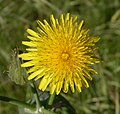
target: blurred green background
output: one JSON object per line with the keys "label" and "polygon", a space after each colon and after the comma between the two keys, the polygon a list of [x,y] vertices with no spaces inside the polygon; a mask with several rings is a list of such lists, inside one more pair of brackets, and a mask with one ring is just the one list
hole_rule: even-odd
{"label": "blurred green background", "polygon": [[[8,70],[11,59],[12,50],[16,48],[22,49],[21,42],[22,40],[26,40],[26,29],[29,28],[36,30],[36,25],[37,27],[36,20],[38,19],[42,21],[44,18],[49,21],[49,15],[54,14],[57,18],[61,13],[65,13],[69,12],[73,15],[77,15],[79,21],[84,19],[88,28],[90,28],[91,34],[94,36],[100,36],[101,38],[100,42],[98,43],[100,56],[102,62],[95,67],[100,75],[94,77],[93,82],[89,82],[91,87],[88,89],[83,89],[83,93],[77,93],[68,95],[67,98],[72,106],[73,106],[78,114],[120,114],[120,56],[120,0],[0,0],[0,95],[7,96],[18,99],[24,100],[26,95],[26,86],[20,86],[11,81],[8,75]],[[18,114],[18,110],[17,107],[0,101],[0,114]]]}

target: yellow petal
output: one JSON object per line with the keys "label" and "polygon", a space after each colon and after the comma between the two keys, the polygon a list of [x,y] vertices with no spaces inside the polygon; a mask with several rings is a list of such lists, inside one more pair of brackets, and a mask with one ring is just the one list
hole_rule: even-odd
{"label": "yellow petal", "polygon": [[67,81],[64,81],[64,86],[63,90],[66,94],[68,91],[68,89],[69,85]]}
{"label": "yellow petal", "polygon": [[23,59],[24,60],[30,60],[35,59],[35,56],[34,55],[36,54],[32,53],[24,53],[19,55],[18,56],[18,57]]}
{"label": "yellow petal", "polygon": [[27,31],[30,35],[36,37],[40,37],[37,35],[39,34],[34,31],[30,29],[27,29]]}
{"label": "yellow petal", "polygon": [[63,14],[61,14],[60,17],[60,23],[63,27],[65,23]]}
{"label": "yellow petal", "polygon": [[25,50],[33,52],[38,51],[38,49],[34,48],[28,48]]}
{"label": "yellow petal", "polygon": [[[48,73],[48,77],[49,76],[47,79],[45,75],[44,79],[47,81],[43,81],[47,83],[44,83],[44,86],[42,87],[42,91],[46,91],[45,90],[51,81],[52,79],[49,75]],[[40,83],[42,83],[41,81]],[[43,79],[42,78],[42,80],[43,80]]]}
{"label": "yellow petal", "polygon": [[83,26],[84,21],[82,20],[79,25],[78,28],[78,30],[81,30]]}
{"label": "yellow petal", "polygon": [[67,13],[67,14],[65,18],[65,22],[68,22],[69,21],[70,13]]}
{"label": "yellow petal", "polygon": [[37,22],[41,29],[44,30],[45,28],[45,26],[41,21],[37,20]]}
{"label": "yellow petal", "polygon": [[78,17],[76,16],[74,16],[73,19],[73,23],[75,23]]}
{"label": "yellow petal", "polygon": [[84,76],[88,78],[90,80],[92,80],[92,78],[88,72],[86,71],[88,70],[84,70]]}
{"label": "yellow petal", "polygon": [[72,78],[71,77],[70,82],[71,91],[74,93],[75,89],[74,91],[74,83]]}
{"label": "yellow petal", "polygon": [[53,82],[50,86],[50,94],[53,94],[56,88],[56,84],[53,84]]}
{"label": "yellow petal", "polygon": [[62,88],[63,82],[64,81],[61,81],[57,83],[56,92],[57,96],[59,94]]}
{"label": "yellow petal", "polygon": [[76,88],[78,92],[81,92],[81,87],[82,85],[80,80],[75,77],[74,76],[74,81]]}
{"label": "yellow petal", "polygon": [[85,87],[88,88],[89,86],[88,82],[86,80],[82,74],[80,72],[80,78],[83,80],[81,80]]}
{"label": "yellow petal", "polygon": [[41,39],[39,37],[29,36],[26,37],[29,39],[35,41],[39,41]]}
{"label": "yellow petal", "polygon": [[39,69],[41,69],[36,65],[32,67],[27,71],[27,73],[31,73]]}
{"label": "yellow petal", "polygon": [[28,80],[30,80],[34,78],[42,72],[44,71],[44,69],[40,69],[31,74],[28,78]]}
{"label": "yellow petal", "polygon": [[56,29],[56,23],[55,19],[53,15],[50,16],[51,23],[54,29],[55,27]]}
{"label": "yellow petal", "polygon": [[34,79],[35,81],[39,79],[45,75],[46,70],[45,70],[42,72]]}
{"label": "yellow petal", "polygon": [[40,83],[39,88],[40,90],[44,91],[50,82],[51,82],[52,78],[51,79],[50,74],[48,74],[44,77],[43,77]]}
{"label": "yellow petal", "polygon": [[21,67],[29,67],[34,65],[39,61],[28,61],[30,62],[26,62],[22,64],[21,63]]}
{"label": "yellow petal", "polygon": [[22,45],[23,44],[30,47],[37,47],[36,43],[35,43],[31,41],[31,42],[26,41],[22,41]]}

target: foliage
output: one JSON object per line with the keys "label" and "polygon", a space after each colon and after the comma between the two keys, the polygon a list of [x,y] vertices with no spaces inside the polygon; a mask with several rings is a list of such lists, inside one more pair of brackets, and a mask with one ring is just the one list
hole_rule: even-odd
{"label": "foliage", "polygon": [[[53,14],[57,17],[62,13],[70,12],[73,15],[78,15],[79,20],[84,19],[88,26],[91,30],[93,35],[97,35],[101,37],[100,43],[98,44],[100,48],[99,50],[101,59],[101,64],[95,67],[99,73],[99,76],[93,76],[93,83],[89,82],[90,84],[90,88],[86,90],[84,88],[82,93],[78,94],[79,93],[71,94],[67,95],[67,94],[60,95],[67,99],[74,108],[78,114],[119,114],[120,104],[119,99],[120,101],[120,81],[119,77],[120,69],[120,29],[120,0],[113,0],[112,2],[109,0],[61,0],[57,1],[53,0],[22,0],[24,1],[18,0],[1,0],[0,3],[0,95],[6,95],[19,99],[24,100],[26,95],[26,86],[15,85],[15,83],[12,83],[8,77],[8,73],[9,66],[11,59],[11,53],[14,48],[19,48],[19,50],[24,50],[24,47],[22,47],[21,42],[24,38],[26,41],[26,32],[25,32],[27,28],[31,28],[35,30],[36,26],[36,20],[38,19],[42,21],[45,17],[49,22],[49,14]],[[13,106],[0,102],[0,113],[3,114],[12,114],[17,113],[17,107]],[[27,97],[31,97],[28,94]]]}

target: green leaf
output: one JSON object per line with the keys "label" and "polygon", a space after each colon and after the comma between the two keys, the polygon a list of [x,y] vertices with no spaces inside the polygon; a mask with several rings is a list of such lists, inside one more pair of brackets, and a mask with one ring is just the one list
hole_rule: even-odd
{"label": "green leaf", "polygon": [[17,84],[24,85],[27,81],[27,75],[29,74],[26,73],[26,69],[21,67],[21,63],[19,58],[18,57],[18,49],[15,49],[12,53],[11,64],[10,62],[9,71],[9,75],[10,79],[16,83]]}

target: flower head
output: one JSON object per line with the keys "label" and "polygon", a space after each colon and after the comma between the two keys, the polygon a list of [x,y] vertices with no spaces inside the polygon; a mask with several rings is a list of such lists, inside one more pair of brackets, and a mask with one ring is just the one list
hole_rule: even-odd
{"label": "flower head", "polygon": [[38,20],[37,22],[39,26],[37,29],[38,31],[36,32],[30,29],[26,29],[29,34],[30,35],[26,37],[31,40],[29,41],[23,41],[22,44],[23,44],[29,47],[29,48],[25,49],[29,52],[21,54],[20,53],[19,57],[27,61],[20,66],[25,67],[29,67],[28,71],[29,75],[28,80],[34,79],[35,80],[41,79],[40,81],[39,88],[40,90],[45,91],[48,86],[49,86],[50,92],[52,95],[55,91],[57,95],[58,94],[59,94],[62,88],[65,93],[69,92],[68,91],[70,86],[72,92],[74,92],[76,87],[78,92],[81,92],[81,88],[83,85],[88,88],[90,86],[89,85],[86,79],[92,80],[92,77],[90,76],[91,72],[92,74],[97,73],[91,66],[92,65],[99,62],[99,61],[96,57],[94,51],[98,48],[95,48],[96,41],[97,43],[99,39],[98,37],[93,37],[88,34],[88,29],[85,29],[83,25],[84,22],[82,20],[79,24],[77,21],[77,16],[71,17],[69,13],[68,12],[64,18],[63,14],[60,15],[60,19],[55,19],[53,15],[51,15],[50,20],[50,24],[45,20],[42,22]]}

